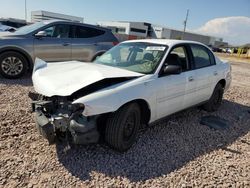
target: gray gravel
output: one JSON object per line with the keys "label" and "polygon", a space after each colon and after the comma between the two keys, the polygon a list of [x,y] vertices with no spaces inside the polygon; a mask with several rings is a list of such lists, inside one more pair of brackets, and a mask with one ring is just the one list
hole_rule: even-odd
{"label": "gray gravel", "polygon": [[[60,143],[51,146],[37,133],[32,116],[29,110],[30,102],[27,96],[28,92],[33,90],[30,78],[18,80],[10,80],[0,79],[0,187],[98,187],[191,187],[250,187],[250,107],[250,64],[242,64],[233,63],[233,72],[234,80],[231,88],[225,95],[225,100],[217,113],[208,113],[198,108],[193,108],[177,114],[142,132],[139,137],[138,141],[131,150],[124,154],[117,153],[104,145],[78,146],[70,146]],[[199,124],[201,117],[207,115],[215,115],[223,118],[230,122],[230,128],[222,130],[214,130]]]}

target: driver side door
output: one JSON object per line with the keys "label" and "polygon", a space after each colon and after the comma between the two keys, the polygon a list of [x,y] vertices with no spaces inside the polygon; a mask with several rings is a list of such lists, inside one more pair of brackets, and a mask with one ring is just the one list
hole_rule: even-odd
{"label": "driver side door", "polygon": [[[187,87],[190,83],[189,84],[190,71],[188,71],[192,68],[190,66],[190,62],[186,48],[184,45],[179,45],[175,47],[173,47],[173,48],[168,55],[164,63],[164,66],[171,65],[178,65],[182,67],[182,72],[179,74],[164,75],[160,74],[158,79],[157,84],[158,87],[156,92],[157,114],[157,119],[159,119],[179,111],[183,109],[185,104],[185,96]],[[173,58],[169,58],[170,56],[175,57]]]}
{"label": "driver side door", "polygon": [[71,60],[71,46],[70,29],[70,25],[64,24],[56,24],[58,25],[53,25],[49,26],[45,29],[42,31],[45,31],[47,35],[44,37],[35,37],[34,40],[34,51],[35,57],[41,58],[42,59],[46,61],[67,61]]}
{"label": "driver side door", "polygon": [[158,86],[156,95],[157,111],[157,119],[159,119],[176,112],[182,109],[185,91],[186,79],[186,73],[182,73],[178,75],[169,75],[158,78]]}

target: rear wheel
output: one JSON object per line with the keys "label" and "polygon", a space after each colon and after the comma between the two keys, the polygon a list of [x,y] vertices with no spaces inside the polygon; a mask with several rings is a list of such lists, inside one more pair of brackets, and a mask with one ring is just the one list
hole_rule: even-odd
{"label": "rear wheel", "polygon": [[218,109],[220,106],[222,102],[223,97],[224,89],[220,83],[218,83],[215,88],[211,97],[207,103],[203,105],[203,109],[207,111],[212,112],[218,110]]}
{"label": "rear wheel", "polygon": [[0,55],[0,73],[3,77],[11,79],[21,78],[19,77],[23,76],[26,72],[28,67],[28,63],[25,57],[21,54],[17,52],[13,52],[9,51],[11,52],[5,52]]}
{"label": "rear wheel", "polygon": [[108,118],[105,133],[105,139],[108,144],[113,148],[119,151],[123,152],[129,149],[134,143],[136,139],[140,125],[141,114],[139,106],[135,103],[131,103],[123,107],[113,114]]}

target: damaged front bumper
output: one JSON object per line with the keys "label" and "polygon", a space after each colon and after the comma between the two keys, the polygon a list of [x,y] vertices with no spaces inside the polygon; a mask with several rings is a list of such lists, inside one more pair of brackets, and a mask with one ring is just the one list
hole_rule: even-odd
{"label": "damaged front bumper", "polygon": [[99,134],[97,130],[96,117],[86,117],[82,115],[84,108],[84,104],[73,104],[64,99],[60,100],[55,99],[51,100],[45,99],[47,100],[38,100],[32,102],[32,110],[35,114],[35,118],[36,126],[39,132],[42,136],[48,140],[49,144],[54,143],[56,138],[62,139],[66,139],[67,141],[71,141],[76,144],[84,144],[97,143],[99,139]]}

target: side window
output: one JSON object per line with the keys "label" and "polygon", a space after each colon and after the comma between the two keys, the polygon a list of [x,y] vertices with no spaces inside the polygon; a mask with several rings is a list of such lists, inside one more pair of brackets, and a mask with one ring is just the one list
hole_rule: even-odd
{"label": "side window", "polygon": [[215,65],[216,64],[214,54],[210,51],[208,50],[209,55],[210,57],[210,61],[212,65]]}
{"label": "side window", "polygon": [[54,29],[55,31],[55,26],[50,26],[52,27],[47,28],[44,30],[42,31],[45,31],[47,35],[45,36],[49,37],[52,37],[53,35]]}
{"label": "side window", "polygon": [[182,67],[182,71],[186,71],[190,69],[189,65],[188,58],[186,50],[184,46],[180,46],[173,48],[168,56],[166,61],[168,61],[165,63],[175,65],[180,65]]}
{"label": "side window", "polygon": [[192,53],[194,58],[195,68],[200,68],[210,66],[212,63],[210,57],[206,48],[200,45],[196,45],[192,44],[193,45],[190,45]]}
{"label": "side window", "polygon": [[68,38],[69,36],[70,26],[68,25],[56,25],[49,27],[44,30],[47,34],[47,37],[60,38]]}
{"label": "side window", "polygon": [[81,26],[77,26],[76,29],[75,38],[89,38],[99,36],[104,34],[105,32],[106,31],[96,29],[94,28],[87,27]]}

